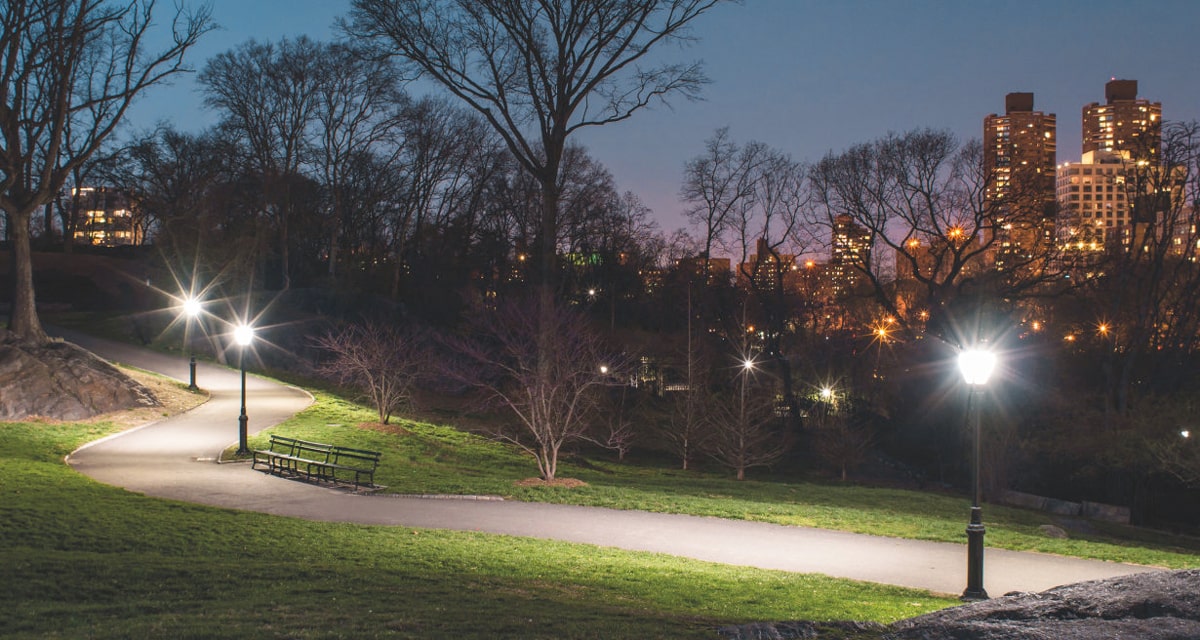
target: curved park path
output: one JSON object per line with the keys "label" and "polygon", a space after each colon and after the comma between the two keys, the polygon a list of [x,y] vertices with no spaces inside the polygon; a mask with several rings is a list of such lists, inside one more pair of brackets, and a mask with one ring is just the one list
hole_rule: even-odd
{"label": "curved park path", "polygon": [[[236,440],[240,384],[238,371],[200,362],[196,382],[212,394],[209,402],[183,414],[86,445],[68,457],[68,464],[96,480],[152,496],[222,507],[316,520],[473,531],[558,540],[670,554],[721,563],[832,576],[925,589],[957,596],[965,586],[966,544],[935,543],[733,520],[512,501],[485,501],[363,495],[270,476],[242,464],[216,464],[218,454]],[[1062,584],[1153,570],[1145,567],[1024,552],[987,549],[984,588],[995,597],[1011,591],[1038,591]],[[304,391],[251,376],[247,378],[247,409],[251,433],[276,425],[312,402]],[[187,380],[186,360],[60,330],[67,338],[110,360]]]}

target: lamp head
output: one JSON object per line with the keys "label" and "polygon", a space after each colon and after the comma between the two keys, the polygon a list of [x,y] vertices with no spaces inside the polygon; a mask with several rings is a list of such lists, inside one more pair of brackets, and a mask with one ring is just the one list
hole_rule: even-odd
{"label": "lamp head", "polygon": [[960,353],[958,359],[960,369],[967,384],[973,386],[981,386],[986,384],[996,365],[997,357],[993,352],[977,348],[971,348]]}
{"label": "lamp head", "polygon": [[183,309],[186,315],[190,318],[195,318],[201,313],[201,305],[199,300],[195,297],[189,296],[184,300]]}
{"label": "lamp head", "polygon": [[251,325],[243,324],[236,327],[234,334],[235,340],[240,346],[244,347],[250,345],[254,338],[255,329]]}

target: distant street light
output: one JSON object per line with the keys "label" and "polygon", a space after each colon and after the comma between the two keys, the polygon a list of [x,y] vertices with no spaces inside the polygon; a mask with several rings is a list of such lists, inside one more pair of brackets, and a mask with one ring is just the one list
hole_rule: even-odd
{"label": "distant street light", "polygon": [[186,316],[185,335],[184,342],[189,351],[189,384],[188,389],[194,391],[198,390],[196,382],[196,359],[191,347],[190,335],[191,323],[200,315],[202,308],[200,301],[196,298],[189,295],[184,301],[183,308]]}
{"label": "distant street light", "polygon": [[987,382],[995,367],[997,358],[993,352],[975,348],[961,352],[958,359],[959,366],[969,390],[968,395],[968,414],[972,411],[973,404],[974,433],[973,494],[970,520],[966,530],[968,537],[968,584],[962,595],[962,600],[983,600],[989,597],[983,585],[984,545],[985,528],[982,523],[980,501],[981,421],[980,399],[975,397]]}
{"label": "distant street light", "polygon": [[246,383],[245,350],[254,340],[254,328],[246,323],[237,327],[234,334],[235,340],[239,346],[239,360],[241,376],[241,405],[239,419],[239,445],[236,455],[248,455],[247,432],[248,418],[246,408]]}

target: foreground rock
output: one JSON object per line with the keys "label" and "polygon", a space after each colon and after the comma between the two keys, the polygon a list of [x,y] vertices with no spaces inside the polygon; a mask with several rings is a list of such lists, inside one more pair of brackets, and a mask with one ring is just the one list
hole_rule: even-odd
{"label": "foreground rock", "polygon": [[36,417],[64,420],[79,420],[110,412],[142,407],[153,407],[159,404],[152,391],[125,375],[112,365],[89,352],[67,342],[53,342],[42,345],[22,341],[6,331],[0,330],[0,420],[13,421]]}
{"label": "foreground rock", "polygon": [[721,629],[722,636],[741,639],[821,638],[899,640],[1089,640],[1101,638],[1126,638],[1144,640],[1187,640],[1200,638],[1200,570],[1145,573],[1057,587],[1040,593],[1021,593],[949,609],[898,622],[888,627],[867,625],[851,626],[856,623],[783,623],[771,625],[751,625]]}

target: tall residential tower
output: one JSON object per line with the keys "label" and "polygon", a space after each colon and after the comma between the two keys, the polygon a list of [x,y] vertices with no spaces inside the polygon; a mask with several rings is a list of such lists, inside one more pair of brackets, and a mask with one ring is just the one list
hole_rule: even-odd
{"label": "tall residential tower", "polygon": [[1153,164],[1157,162],[1161,143],[1161,104],[1137,97],[1138,81],[1111,79],[1105,86],[1105,104],[1091,103],[1082,109],[1082,152],[1099,151],[1120,153],[1127,159],[1136,161],[1145,160]]}
{"label": "tall residential tower", "polygon": [[984,121],[984,168],[988,181],[985,196],[989,206],[996,207],[995,216],[996,226],[991,255],[997,269],[1007,269],[1033,261],[1036,254],[1051,240],[1055,207],[1056,115],[1034,110],[1033,93],[1018,92],[1007,94],[1005,115],[988,115]]}

